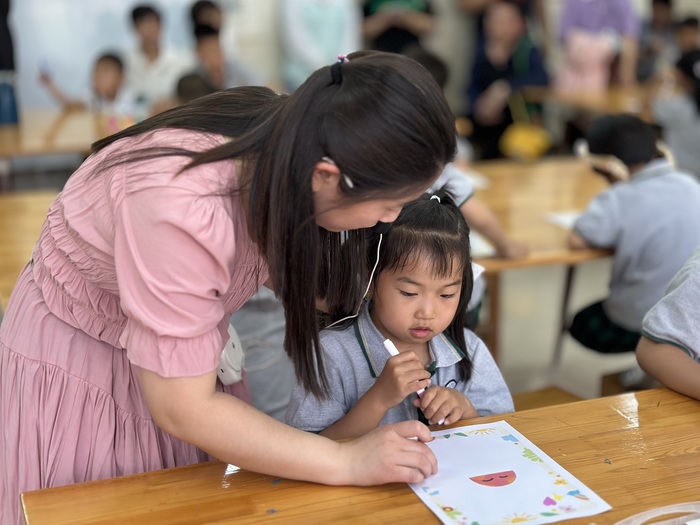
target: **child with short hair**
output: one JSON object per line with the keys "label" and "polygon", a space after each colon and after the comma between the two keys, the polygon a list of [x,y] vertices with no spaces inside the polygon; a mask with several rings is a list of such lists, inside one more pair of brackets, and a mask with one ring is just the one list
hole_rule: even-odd
{"label": "child with short hair", "polygon": [[107,52],[98,56],[93,66],[91,86],[91,93],[88,100],[68,97],[54,82],[51,74],[47,71],[40,71],[39,81],[44,85],[55,100],[65,109],[84,109],[88,108],[98,111],[109,111],[124,114],[133,111],[133,98],[124,84],[124,68],[122,60],[116,53]]}
{"label": "child with short hair", "polygon": [[217,90],[243,86],[264,84],[262,77],[240,61],[226,57],[221,42],[218,30],[208,25],[195,26],[194,33],[196,44],[196,51],[197,63],[195,72],[203,77],[211,86]]}
{"label": "child with short hair", "polygon": [[569,238],[570,248],[602,248],[615,250],[609,297],[591,305],[576,314],[569,329],[572,336],[585,346],[602,353],[633,351],[639,339],[643,316],[661,299],[668,284],[700,241],[700,185],[689,175],[679,172],[659,150],[654,133],[650,126],[636,117],[628,115],[610,115],[593,122],[587,133],[589,156],[593,169],[605,177],[613,186],[595,197],[585,212],[575,223]]}
{"label": "child with short hair", "polygon": [[[336,439],[365,434],[381,424],[418,419],[428,423],[453,423],[461,419],[513,411],[513,404],[509,390],[488,349],[474,333],[464,328],[467,304],[470,298],[473,280],[469,243],[469,229],[458,208],[444,194],[424,197],[406,205],[383,239],[376,235],[368,247],[368,267],[375,265],[376,281],[372,284],[371,297],[351,324],[322,331],[320,337],[323,360],[319,363],[330,383],[328,399],[318,398],[298,384],[294,388],[287,413],[287,422],[296,427]],[[392,340],[399,354],[392,356],[384,345],[385,339]]]}
{"label": "child with short hair", "polygon": [[698,301],[700,294],[700,247],[698,247],[679,273],[675,276],[664,296],[645,316],[642,327],[642,337],[637,347],[636,358],[642,369],[667,387],[694,398],[700,400],[700,322],[700,305]]}

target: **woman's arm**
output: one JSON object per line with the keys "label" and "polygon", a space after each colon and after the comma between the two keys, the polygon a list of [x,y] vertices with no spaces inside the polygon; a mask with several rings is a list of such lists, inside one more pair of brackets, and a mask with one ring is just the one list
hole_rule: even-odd
{"label": "woman's arm", "polygon": [[656,342],[644,336],[639,341],[636,351],[637,360],[642,369],[669,388],[688,396],[700,400],[700,364],[680,348],[670,344]]}
{"label": "woman's arm", "polygon": [[[267,474],[334,485],[370,485],[391,482],[417,483],[438,471],[435,456],[423,442],[431,440],[429,430],[418,422],[408,422],[383,427],[360,439],[341,444],[319,436],[294,429],[277,421],[238,399],[215,389],[216,371],[201,376],[184,378],[165,378],[143,369],[140,376],[147,402],[156,423],[168,433],[195,445],[221,460],[249,470]],[[418,442],[407,438],[416,436]]]}

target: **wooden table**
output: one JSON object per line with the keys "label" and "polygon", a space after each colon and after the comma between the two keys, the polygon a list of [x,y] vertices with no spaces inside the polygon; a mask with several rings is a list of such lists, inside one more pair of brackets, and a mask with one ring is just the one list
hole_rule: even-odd
{"label": "wooden table", "polygon": [[[72,525],[143,524],[166,523],[170,525],[200,524],[314,523],[383,523],[422,524],[439,522],[405,484],[396,484],[368,488],[323,486],[241,471],[221,463],[207,463],[144,474],[25,493],[22,500],[28,525]],[[508,415],[470,420],[470,425],[504,419],[611,505],[612,511],[597,516],[566,521],[572,525],[609,524],[639,512],[674,503],[695,501],[700,480],[700,403],[664,388],[513,413]]]}
{"label": "wooden table", "polygon": [[[596,175],[584,161],[569,157],[555,157],[532,163],[520,163],[512,161],[491,161],[474,164],[473,169],[487,178],[490,185],[486,188],[477,190],[476,196],[493,210],[508,235],[527,244],[531,251],[527,257],[520,259],[481,259],[477,262],[485,267],[489,291],[489,314],[491,326],[484,333],[485,342],[494,355],[498,356],[498,329],[500,284],[500,275],[502,271],[537,266],[561,264],[567,267],[561,318],[562,326],[566,323],[567,307],[576,265],[610,255],[609,251],[596,249],[572,250],[567,247],[568,231],[545,221],[547,212],[584,210],[592,198],[609,186],[601,177]],[[559,353],[562,340],[558,340],[555,355]]]}
{"label": "wooden table", "polygon": [[93,142],[106,135],[104,123],[97,113],[85,110],[75,110],[67,111],[42,109],[22,111],[18,125],[0,125],[0,191],[8,189],[11,184],[11,159],[19,157],[75,153],[87,155]]}
{"label": "wooden table", "polygon": [[31,257],[34,244],[38,238],[50,204],[57,195],[57,191],[33,191],[31,192],[0,193],[0,307],[7,302],[19,273]]}

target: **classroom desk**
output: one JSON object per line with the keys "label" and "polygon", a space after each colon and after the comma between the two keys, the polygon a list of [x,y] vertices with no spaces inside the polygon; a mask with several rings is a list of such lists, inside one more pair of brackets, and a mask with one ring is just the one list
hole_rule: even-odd
{"label": "classroom desk", "polygon": [[[504,160],[475,163],[472,169],[488,178],[489,187],[476,190],[476,197],[490,207],[500,221],[507,235],[528,245],[531,251],[527,257],[519,259],[503,259],[497,258],[481,259],[476,262],[485,267],[489,293],[489,322],[483,334],[486,344],[496,358],[498,354],[498,328],[500,285],[500,275],[503,271],[537,266],[561,264],[567,267],[560,326],[566,325],[567,307],[576,265],[610,255],[609,251],[596,249],[572,250],[567,247],[568,231],[544,220],[548,212],[584,210],[595,195],[608,187],[607,183],[593,172],[584,161],[570,157],[554,157],[531,163],[526,163]],[[557,341],[555,356],[559,355],[561,347],[561,336]]]}
{"label": "classroom desk", "polygon": [[67,111],[46,109],[22,111],[18,125],[0,125],[0,191],[7,190],[11,183],[11,159],[19,157],[48,155],[55,154],[88,154],[92,143],[107,134],[102,120],[97,113],[85,110],[73,110]]}
{"label": "classroom desk", "polygon": [[[106,525],[166,523],[170,525],[200,524],[315,523],[387,523],[420,524],[440,523],[404,483],[375,487],[331,487],[257,474],[214,462],[113,479],[29,492],[21,496],[27,525]],[[700,445],[698,439],[700,424],[700,402],[665,389],[656,389],[642,392],[529,410],[501,416],[474,419],[467,423],[476,424],[504,419],[614,507],[608,513],[564,522],[573,525],[612,524],[633,514],[669,504],[695,501],[700,480]]]}
{"label": "classroom desk", "polygon": [[57,191],[33,191],[25,192],[0,193],[0,307],[6,304],[19,274],[22,269],[31,258],[34,244],[38,238],[50,204],[57,195]]}

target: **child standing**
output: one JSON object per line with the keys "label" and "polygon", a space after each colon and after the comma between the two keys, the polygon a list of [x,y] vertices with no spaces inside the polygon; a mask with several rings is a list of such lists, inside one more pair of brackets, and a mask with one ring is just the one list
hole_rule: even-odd
{"label": "child standing", "polygon": [[[419,419],[432,424],[443,422],[447,424],[466,418],[513,411],[513,404],[509,391],[489,351],[476,335],[463,327],[473,282],[469,243],[469,229],[458,208],[444,197],[436,195],[407,204],[383,239],[375,238],[368,248],[368,260],[370,268],[379,252],[371,299],[352,323],[341,328],[324,330],[320,337],[324,369],[330,385],[328,399],[318,398],[298,384],[294,388],[287,414],[287,423],[335,439],[365,434],[381,424]],[[389,338],[398,349],[398,355],[391,356],[382,342]]]}
{"label": "child standing", "polygon": [[643,317],[662,297],[667,286],[700,241],[700,186],[691,176],[679,172],[658,150],[653,129],[636,117],[626,115],[604,116],[593,123],[587,134],[590,161],[594,169],[611,182],[612,187],[596,197],[575,224],[569,239],[571,248],[593,247],[615,249],[615,256],[609,295],[605,300],[589,306],[576,315],[568,331],[584,346],[603,353],[633,351],[639,340]]}
{"label": "child standing", "polygon": [[700,293],[700,246],[672,281],[663,299],[653,307],[644,319],[642,329],[642,337],[637,348],[636,356],[639,364],[645,371],[669,388],[694,398],[700,400],[700,331],[698,323],[700,316],[700,309],[697,298]]}

